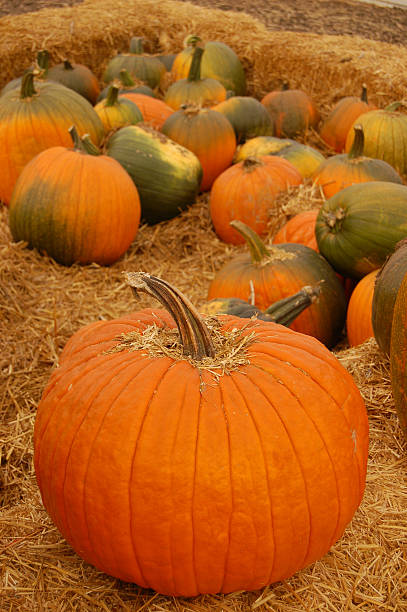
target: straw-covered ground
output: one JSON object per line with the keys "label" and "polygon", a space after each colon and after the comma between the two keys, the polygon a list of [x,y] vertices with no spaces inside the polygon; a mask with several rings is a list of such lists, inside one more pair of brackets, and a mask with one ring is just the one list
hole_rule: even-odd
{"label": "straw-covered ground", "polygon": [[[44,387],[66,341],[81,325],[102,318],[110,319],[152,304],[146,296],[137,303],[123,280],[122,271],[144,270],[176,284],[197,306],[204,302],[210,281],[223,262],[244,248],[224,245],[214,234],[208,211],[207,197],[202,195],[192,207],[173,220],[153,226],[142,225],[133,244],[122,259],[106,269],[97,265],[64,267],[11,241],[6,208],[0,209],[0,327],[1,409],[0,432],[1,449],[0,518],[0,611],[139,611],[244,612],[251,610],[286,612],[319,610],[337,612],[351,610],[404,612],[407,608],[407,445],[400,431],[391,393],[388,362],[372,339],[350,350],[344,342],[335,350],[338,358],[352,374],[367,404],[370,426],[370,446],[366,491],[361,505],[343,536],[325,557],[288,580],[257,592],[202,596],[188,600],[166,597],[111,578],[82,562],[61,537],[43,509],[34,476],[32,436],[36,407]],[[382,104],[405,96],[407,51],[391,45],[358,39],[277,32],[271,38],[265,27],[250,16],[206,9],[170,0],[135,2],[87,0],[79,5],[42,11],[34,21],[28,14],[0,19],[0,52],[3,81],[17,75],[44,44],[55,58],[70,52],[76,61],[85,62],[100,75],[103,63],[117,49],[125,47],[131,34],[143,33],[154,53],[178,51],[187,32],[199,32],[203,38],[221,39],[235,47],[244,62],[252,95],[259,95],[288,74],[294,83],[307,89],[316,97],[324,114],[337,98],[359,89],[360,82],[366,82],[376,103]],[[280,202],[270,227],[270,236],[288,214],[315,204],[321,196],[309,187],[303,187]]]}

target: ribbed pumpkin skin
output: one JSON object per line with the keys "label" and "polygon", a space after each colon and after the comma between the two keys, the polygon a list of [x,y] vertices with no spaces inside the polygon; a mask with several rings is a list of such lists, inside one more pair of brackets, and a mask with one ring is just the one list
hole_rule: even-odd
{"label": "ribbed pumpkin skin", "polygon": [[[244,96],[246,93],[246,79],[243,67],[237,55],[229,46],[222,42],[218,41],[208,41],[204,46],[204,53],[202,57],[201,68],[201,77],[215,79],[223,85],[226,90],[234,92],[236,96]],[[191,63],[194,47],[188,46],[176,55],[171,70],[171,74],[176,81],[187,77]]]}
{"label": "ribbed pumpkin skin", "polygon": [[202,167],[195,154],[168,138],[163,134],[143,124],[120,128],[108,141],[106,147],[107,154],[117,160],[124,167],[131,177],[138,190],[140,198],[143,218],[149,223],[155,223],[172,218],[194,202],[199,190],[202,178]]}
{"label": "ribbed pumpkin skin", "polygon": [[103,155],[98,156],[88,155],[75,150],[62,147],[52,147],[39,154],[25,166],[18,180],[10,203],[9,220],[10,228],[15,241],[27,241],[29,246],[47,254],[61,264],[70,265],[77,262],[83,264],[95,262],[105,266],[120,258],[129,247],[137,232],[140,219],[140,203],[137,191],[128,175],[115,160]]}
{"label": "ribbed pumpkin skin", "polygon": [[124,69],[128,71],[131,76],[143,82],[153,89],[159,86],[162,78],[166,72],[164,64],[157,58],[152,56],[136,54],[120,54],[110,60],[106,68],[103,78],[105,83],[109,83],[118,78],[121,70]]}
{"label": "ribbed pumpkin skin", "polygon": [[135,103],[141,111],[145,122],[151,125],[155,130],[160,130],[166,119],[175,111],[173,109],[163,102],[163,101],[141,93],[128,92],[123,94],[119,97],[123,97]]}
{"label": "ribbed pumpkin skin", "polygon": [[119,97],[116,104],[109,106],[106,104],[107,100],[106,98],[97,103],[94,107],[102,122],[106,134],[112,130],[131,124],[135,124],[144,120],[142,113],[134,102],[126,98]]}
{"label": "ribbed pumpkin skin", "polygon": [[317,302],[311,305],[295,319],[290,328],[315,337],[328,346],[333,346],[342,330],[346,315],[346,300],[343,286],[334,271],[323,257],[312,249],[301,244],[288,243],[271,246],[272,258],[259,264],[253,263],[250,254],[243,254],[236,256],[224,265],[216,274],[209,287],[207,300],[219,297],[237,297],[248,301],[254,292],[255,304],[260,310],[264,310],[273,303],[298,291],[305,285],[314,286],[320,282],[321,293]]}
{"label": "ribbed pumpkin skin", "polygon": [[263,105],[255,98],[248,96],[234,96],[213,107],[213,109],[225,115],[232,125],[235,131],[236,137],[238,143],[263,135],[273,135],[273,130],[269,114]]}
{"label": "ribbed pumpkin skin", "polygon": [[290,243],[299,243],[318,251],[318,247],[315,234],[315,223],[320,209],[310,209],[296,214],[283,225],[278,232],[274,235],[272,240],[273,244]]}
{"label": "ribbed pumpkin skin", "polygon": [[352,292],[348,305],[346,324],[348,342],[351,347],[359,345],[369,338],[374,336],[372,321],[372,305],[375,282],[378,270],[374,270],[365,276],[357,283]]}
{"label": "ribbed pumpkin skin", "polygon": [[359,157],[349,158],[348,154],[338,154],[325,159],[312,178],[315,183],[321,186],[323,192],[326,198],[329,198],[344,188],[356,183],[375,181],[387,181],[395,183],[402,184],[402,179],[396,170],[389,164],[382,160],[370,158],[364,155]]}
{"label": "ribbed pumpkin skin", "polygon": [[354,96],[347,96],[339,100],[322,124],[319,134],[323,141],[338,153],[342,153],[345,149],[346,139],[351,128],[358,118],[362,114],[370,111],[376,109],[375,105],[363,101],[360,97]]}
{"label": "ribbed pumpkin skin", "polygon": [[303,182],[301,175],[291,163],[279,157],[264,156],[259,158],[249,158],[228,168],[214,181],[210,194],[210,214],[217,235],[225,242],[235,244],[241,244],[245,242],[244,238],[230,225],[230,221],[237,219],[242,221],[260,235],[266,232],[270,217],[277,195],[292,186],[299,185]]}
{"label": "ribbed pumpkin skin", "polygon": [[258,136],[245,142],[239,149],[235,157],[235,161],[237,162],[252,156],[271,155],[281,157],[292,163],[298,170],[304,178],[308,178],[312,176],[326,158],[318,150],[308,145],[303,144],[290,139],[286,139],[270,136]]}
{"label": "ribbed pumpkin skin", "polygon": [[203,175],[200,190],[205,191],[210,189],[215,179],[227,168],[231,165],[236,149],[236,139],[234,130],[230,122],[223,114],[211,109],[181,109],[173,113],[162,126],[161,131],[171,139],[195,153],[202,165]]}
{"label": "ribbed pumpkin skin", "polygon": [[407,372],[406,368],[407,364],[407,275],[405,275],[398,290],[393,313],[390,349],[390,366],[392,391],[396,410],[398,415],[400,426],[406,439],[407,439]]}
{"label": "ribbed pumpkin skin", "polygon": [[200,105],[204,107],[212,107],[226,99],[227,92],[223,85],[218,81],[213,78],[202,78],[198,80],[189,80],[186,78],[175,82],[168,88],[164,98],[164,102],[176,111],[183,105]]}
{"label": "ribbed pumpkin skin", "polygon": [[402,241],[386,261],[380,270],[376,279],[374,290],[372,306],[372,324],[375,338],[380,348],[386,355],[390,354],[391,333],[392,327],[393,313],[398,292],[404,277],[407,272],[407,245],[405,241]]}
{"label": "ribbed pumpkin skin", "polygon": [[68,64],[62,63],[55,65],[48,69],[46,76],[47,80],[58,82],[75,91],[87,99],[91,104],[95,104],[100,93],[100,88],[98,79],[86,65],[80,64],[70,64],[68,61]]}
{"label": "ribbed pumpkin skin", "polygon": [[0,199],[9,204],[15,183],[24,166],[36,155],[49,147],[58,146],[68,147],[73,144],[68,130],[74,124],[80,135],[88,133],[95,144],[99,144],[103,138],[104,132],[102,122],[89,102],[79,94],[58,83],[50,82],[35,82],[35,88],[38,94],[28,99],[21,99],[19,89],[9,91],[0,98]]}
{"label": "ribbed pumpkin skin", "polygon": [[400,240],[407,236],[407,186],[378,181],[351,185],[342,190],[324,202],[317,218],[315,230],[319,249],[336,271],[347,277],[358,279],[381,266]]}
{"label": "ribbed pumpkin skin", "polygon": [[[407,116],[401,113],[393,112],[383,109],[369,111],[361,115],[356,122],[363,126],[364,136],[364,155],[368,157],[384,160],[388,163],[400,173],[403,174],[407,173]],[[352,126],[346,140],[345,151],[348,152],[352,146],[354,137]]]}
{"label": "ribbed pumpkin skin", "polygon": [[225,332],[244,327],[243,334],[256,333],[247,353],[250,363],[218,378],[208,370],[200,371],[186,360],[174,361],[171,357],[151,358],[142,350],[105,353],[116,344],[118,334],[145,329],[148,325],[175,326],[162,310],[144,311],[113,321],[99,321],[79,330],[68,343],[38,405],[34,435],[34,458],[36,475],[45,508],[65,539],[83,559],[109,574],[168,595],[182,596],[256,589],[284,579],[323,556],[342,534],[360,504],[365,485],[368,439],[368,421],[363,401],[352,378],[329,351],[313,338],[295,333],[282,326],[227,316],[219,317]]}
{"label": "ribbed pumpkin skin", "polygon": [[309,129],[317,126],[320,118],[320,114],[314,103],[307,93],[301,90],[291,89],[286,89],[279,91],[271,91],[262,98],[261,103],[265,106],[269,113],[271,118],[275,136],[279,137],[294,138],[305,133]]}

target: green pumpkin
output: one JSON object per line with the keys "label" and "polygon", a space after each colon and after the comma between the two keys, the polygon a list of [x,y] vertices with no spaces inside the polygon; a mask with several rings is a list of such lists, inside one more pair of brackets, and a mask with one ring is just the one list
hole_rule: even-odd
{"label": "green pumpkin", "polygon": [[164,64],[156,57],[147,55],[143,53],[143,42],[141,37],[133,37],[130,42],[130,46],[129,53],[119,54],[108,62],[103,77],[104,83],[109,83],[120,76],[120,71],[124,69],[128,71],[132,77],[141,81],[153,89],[159,85],[163,76],[166,72]]}
{"label": "green pumpkin", "polygon": [[213,109],[225,115],[232,125],[235,131],[237,142],[240,143],[252,138],[263,135],[271,135],[273,132],[270,116],[264,106],[255,98],[248,96],[233,96],[220,103],[213,107]]}
{"label": "green pumpkin", "polygon": [[385,181],[375,181],[351,185],[340,191],[324,202],[317,217],[315,230],[319,251],[329,261],[336,271],[347,277],[358,279],[381,266],[394,249],[397,243],[407,236],[407,186]]}
{"label": "green pumpkin", "polygon": [[194,202],[199,191],[202,178],[202,166],[196,155],[187,149],[145,124],[139,124],[121,128],[108,141],[106,148],[107,155],[116,159],[129,173],[139,192],[143,219],[152,224],[172,218]]}

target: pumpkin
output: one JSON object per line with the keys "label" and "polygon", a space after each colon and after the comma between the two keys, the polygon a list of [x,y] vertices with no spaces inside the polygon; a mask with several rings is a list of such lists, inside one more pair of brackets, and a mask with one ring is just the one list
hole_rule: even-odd
{"label": "pumpkin", "polygon": [[350,347],[359,345],[369,338],[374,337],[372,321],[372,305],[375,282],[379,270],[374,270],[358,281],[352,292],[349,300],[346,321],[347,336]]}
{"label": "pumpkin", "polygon": [[177,215],[195,201],[202,179],[202,166],[195,154],[167,137],[163,134],[144,124],[138,124],[121,128],[109,138],[106,144],[106,153],[115,159],[122,165],[132,178],[139,192],[143,219],[152,224],[175,217]]}
{"label": "pumpkin", "polygon": [[45,389],[36,414],[34,433],[34,468],[43,504],[60,533],[86,562],[115,577],[167,595],[191,597],[199,594],[253,590],[287,578],[324,555],[343,533],[360,504],[365,487],[368,444],[367,411],[355,382],[335,356],[315,339],[273,323],[224,315],[204,321],[187,298],[166,282],[144,273],[126,274],[135,292],[146,291],[168,307],[172,317],[160,308],[142,310],[111,321],[97,321],[78,330],[67,343]]}
{"label": "pumpkin", "polygon": [[233,297],[248,300],[254,295],[254,304],[261,310],[266,310],[269,305],[300,290],[305,285],[313,286],[320,284],[321,291],[318,302],[314,303],[296,318],[290,328],[315,337],[328,346],[333,346],[341,333],[345,322],[346,312],[346,300],[343,286],[329,263],[318,253],[305,245],[292,243],[280,244],[267,247],[253,230],[240,221],[235,220],[230,223],[237,231],[241,232],[247,243],[250,252],[237,255],[224,264],[216,273],[209,287],[207,299]]}
{"label": "pumpkin", "polygon": [[[387,162],[401,174],[407,174],[407,115],[393,110],[397,107],[398,103],[394,103],[383,109],[372,110],[361,115],[356,122],[362,126],[364,133],[364,155]],[[354,138],[354,134],[351,127],[346,140],[345,149],[347,152],[351,149]]]}
{"label": "pumpkin", "polygon": [[106,134],[111,131],[130,124],[135,124],[143,120],[143,115],[135,103],[126,98],[118,96],[119,92],[119,88],[114,84],[109,87],[108,96],[96,104],[94,108],[102,121]]}
{"label": "pumpkin", "polygon": [[288,83],[284,82],[281,90],[272,91],[268,93],[261,99],[261,103],[265,106],[270,115],[272,122],[274,134],[278,137],[295,138],[301,135],[305,135],[309,129],[317,127],[320,119],[320,114],[312,98],[304,91],[297,89],[290,89]]}
{"label": "pumpkin", "polygon": [[406,388],[407,374],[406,370],[407,358],[407,276],[405,273],[398,290],[394,307],[391,329],[390,356],[390,364],[391,384],[394,401],[401,429],[405,438],[407,439],[407,392]]}
{"label": "pumpkin", "polygon": [[224,86],[217,80],[209,77],[201,78],[201,62],[203,51],[201,47],[196,47],[194,50],[190,68],[187,77],[171,84],[167,90],[164,97],[164,102],[176,111],[183,105],[190,105],[213,106],[221,102],[226,99],[227,92]]}
{"label": "pumpkin", "polygon": [[273,237],[273,244],[278,244],[290,242],[303,244],[317,251],[318,251],[318,247],[315,234],[315,225],[316,219],[319,213],[319,208],[302,211],[296,214],[283,224],[283,225]]}
{"label": "pumpkin", "polygon": [[320,166],[325,159],[321,152],[310,146],[291,139],[286,139],[270,136],[258,136],[248,140],[238,148],[235,157],[235,162],[239,162],[248,157],[267,155],[271,155],[281,157],[293,164],[304,178],[310,178]]}
{"label": "pumpkin", "polygon": [[228,168],[217,177],[212,186],[210,193],[210,215],[216,233],[223,242],[235,244],[245,243],[244,237],[230,226],[230,221],[236,219],[242,221],[260,235],[266,233],[277,196],[292,186],[302,184],[302,178],[300,174],[290,162],[278,157],[263,156],[258,158],[250,157]]}
{"label": "pumpkin", "polygon": [[0,98],[0,198],[4,203],[9,204],[15,183],[24,166],[36,155],[47,148],[55,146],[69,147],[72,143],[68,130],[74,123],[80,135],[87,133],[95,144],[99,145],[104,135],[103,124],[91,104],[84,98],[72,90],[58,83],[47,81],[34,83],[34,75],[32,71],[23,76],[20,89],[10,90]]}
{"label": "pumpkin", "polygon": [[381,266],[400,240],[407,236],[407,186],[395,183],[378,181],[351,185],[340,191],[323,203],[316,221],[315,231],[319,250],[339,273],[351,278],[358,279]]}
{"label": "pumpkin", "polygon": [[165,67],[161,61],[156,57],[144,53],[144,49],[143,38],[135,36],[131,38],[128,53],[122,53],[109,60],[103,76],[104,83],[109,83],[119,77],[121,70],[126,69],[132,77],[141,81],[153,89],[159,86],[166,71]]}
{"label": "pumpkin", "polygon": [[233,315],[244,318],[250,318],[254,317],[264,321],[272,321],[288,327],[300,313],[312,303],[318,299],[320,294],[320,288],[317,284],[315,287],[306,286],[296,293],[273,303],[264,312],[247,301],[239,298],[214,298],[203,304],[200,308],[201,313],[209,315],[226,314]]}
{"label": "pumpkin", "polygon": [[[130,93],[139,93],[153,97],[157,97],[152,88],[144,84],[140,81],[136,82],[130,75],[126,69],[121,69],[117,80],[111,83],[117,82],[116,83],[119,87],[119,94]],[[104,99],[107,95],[111,84],[110,84],[103,88],[98,97],[96,102],[99,102]]]}
{"label": "pumpkin", "polygon": [[330,197],[342,189],[352,184],[371,181],[390,181],[396,183],[402,184],[402,179],[395,169],[389,164],[383,160],[370,158],[364,155],[364,133],[362,125],[354,125],[353,129],[355,136],[350,153],[334,155],[324,160],[312,177],[314,182],[320,186],[326,198]]}
{"label": "pumpkin", "polygon": [[219,41],[209,41],[203,43],[201,37],[194,35],[190,35],[186,37],[183,50],[178,53],[174,59],[171,70],[171,74],[174,80],[178,80],[186,78],[190,69],[195,47],[203,45],[204,51],[201,66],[201,77],[215,79],[223,85],[226,91],[232,91],[235,96],[244,96],[246,93],[246,79],[243,66],[237,54],[230,46],[223,42]]}
{"label": "pumpkin", "polygon": [[375,282],[372,305],[372,325],[376,341],[382,351],[388,356],[390,353],[391,335],[393,315],[394,308],[398,292],[403,279],[407,271],[407,240],[401,240],[380,269]]}
{"label": "pumpkin", "polygon": [[235,132],[237,143],[242,143],[249,139],[262,135],[268,135],[272,134],[272,129],[271,120],[269,114],[263,105],[255,98],[248,96],[233,96],[214,106],[213,109],[225,115],[232,125]]}
{"label": "pumpkin", "polygon": [[51,147],[35,156],[23,169],[17,181],[10,204],[9,219],[10,228],[14,241],[27,241],[29,247],[45,253],[63,265],[96,263],[103,265],[111,264],[121,257],[131,244],[138,230],[140,218],[140,203],[137,190],[130,178],[117,161],[100,154],[98,148],[89,141],[87,136],[80,140],[75,128],[70,129],[75,148]]}
{"label": "pumpkin", "polygon": [[121,96],[135,103],[143,115],[144,121],[157,130],[160,130],[162,126],[170,115],[175,111],[161,100],[142,93],[131,92],[121,93]]}
{"label": "pumpkin", "polygon": [[58,82],[75,91],[86,98],[91,104],[95,104],[99,95],[100,91],[99,81],[92,71],[85,64],[75,63],[71,63],[67,58],[64,61],[49,68],[47,72],[47,79]]}
{"label": "pumpkin", "polygon": [[201,163],[203,174],[200,190],[205,191],[210,189],[215,179],[227,168],[231,165],[236,149],[236,137],[232,126],[226,117],[217,111],[197,106],[187,106],[176,111],[169,116],[161,128],[162,133],[194,153]]}
{"label": "pumpkin", "polygon": [[363,85],[361,96],[346,96],[340,99],[330,112],[322,124],[319,133],[322,140],[337,153],[342,153],[345,148],[346,139],[351,128],[357,120],[359,116],[368,111],[376,109],[376,106],[368,101],[366,85]]}

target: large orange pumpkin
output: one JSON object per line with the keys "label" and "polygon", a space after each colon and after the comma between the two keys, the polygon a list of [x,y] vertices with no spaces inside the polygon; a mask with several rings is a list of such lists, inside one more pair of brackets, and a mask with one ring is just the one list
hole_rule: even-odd
{"label": "large orange pumpkin", "polygon": [[365,485],[368,442],[368,420],[363,400],[350,374],[319,341],[276,324],[225,315],[204,322],[186,298],[166,283],[147,274],[131,274],[129,280],[137,292],[144,289],[167,305],[174,319],[161,309],[148,309],[111,321],[97,321],[79,330],[67,344],[38,405],[34,435],[34,458],[36,475],[45,508],[63,536],[82,558],[110,575],[168,595],[181,596],[255,589],[284,579],[323,556],[343,533],[360,503]]}
{"label": "large orange pumpkin", "polygon": [[161,128],[162,132],[171,139],[195,153],[202,165],[203,175],[201,186],[202,192],[210,189],[215,179],[227,168],[231,165],[236,149],[236,138],[234,130],[230,122],[221,112],[197,106],[187,106],[176,111],[169,116]]}
{"label": "large orange pumpkin", "polygon": [[51,147],[34,157],[24,168],[17,181],[10,204],[9,223],[14,240],[27,242],[29,247],[45,252],[59,263],[70,265],[76,262],[83,264],[94,262],[103,265],[111,264],[122,256],[133,240],[138,230],[140,218],[140,202],[138,192],[130,177],[117,161],[105,155],[100,155],[98,149],[85,136],[81,141],[74,127],[71,131],[75,148]]}
{"label": "large orange pumpkin", "polygon": [[244,238],[230,226],[230,222],[235,219],[242,221],[259,234],[265,233],[267,229],[277,196],[291,186],[302,184],[302,177],[296,168],[289,162],[282,158],[267,156],[260,157],[250,157],[230,167],[220,174],[213,184],[210,194],[210,214],[217,235],[225,242],[235,244],[244,243]]}
{"label": "large orange pumpkin", "polygon": [[32,71],[23,76],[21,87],[7,92],[0,98],[0,199],[9,204],[15,183],[24,166],[36,155],[47,148],[55,146],[70,147],[72,142],[68,129],[74,124],[80,135],[88,133],[94,143],[100,144],[104,134],[103,124],[92,106],[84,97],[63,85],[52,81],[34,82],[34,75]]}

